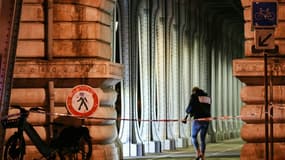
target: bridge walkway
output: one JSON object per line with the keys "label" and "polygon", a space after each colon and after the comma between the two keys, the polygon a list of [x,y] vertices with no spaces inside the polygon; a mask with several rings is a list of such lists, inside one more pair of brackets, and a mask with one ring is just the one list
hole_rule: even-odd
{"label": "bridge walkway", "polygon": [[[235,139],[232,139],[223,141],[216,143],[208,143],[207,146],[206,153],[206,157],[205,155],[206,160],[239,160],[240,158],[240,151],[244,142],[239,138]],[[144,156],[136,157],[124,157],[124,159],[129,160],[150,160],[154,159],[165,160],[189,160],[195,159],[195,154],[194,150],[192,146],[187,147],[189,148],[176,149],[175,151],[164,151],[161,153],[152,154],[148,154]]]}

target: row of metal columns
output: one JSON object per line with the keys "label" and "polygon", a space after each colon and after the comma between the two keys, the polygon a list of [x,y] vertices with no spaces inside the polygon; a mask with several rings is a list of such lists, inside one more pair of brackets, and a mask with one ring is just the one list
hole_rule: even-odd
{"label": "row of metal columns", "polygon": [[[180,4],[178,1],[154,1],[146,0],[138,1],[118,0],[119,12],[121,48],[122,62],[125,67],[125,72],[124,79],[122,83],[122,118],[127,120],[121,122],[119,137],[123,144],[123,150],[124,156],[136,156],[151,152],[160,152],[163,150],[171,150],[180,147],[187,147],[190,143],[190,122],[186,125],[179,122],[185,115],[185,109],[189,101],[192,86],[198,86],[207,91],[212,98],[212,114],[214,117],[225,116],[238,116],[241,105],[239,98],[239,90],[242,84],[232,76],[232,59],[239,57],[243,52],[241,37],[235,33],[228,23],[220,19],[216,19],[223,25],[214,27],[212,26],[218,22],[207,19],[201,19],[206,16],[197,9],[189,11],[189,6]],[[210,141],[216,141],[224,139],[233,138],[238,136],[241,121],[237,119],[232,119],[227,121],[217,120],[211,122],[211,126],[208,137]],[[181,17],[185,19],[177,20]],[[192,5],[190,1],[188,5]]]}

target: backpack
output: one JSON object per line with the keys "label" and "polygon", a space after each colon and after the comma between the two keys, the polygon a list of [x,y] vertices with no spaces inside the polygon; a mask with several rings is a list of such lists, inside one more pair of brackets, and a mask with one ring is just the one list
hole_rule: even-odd
{"label": "backpack", "polygon": [[201,96],[194,95],[191,97],[193,100],[193,102],[189,104],[186,110],[186,113],[190,114],[190,117],[194,117],[194,119],[201,118],[211,117],[211,106],[210,108],[211,101],[210,97],[209,97],[205,95]]}

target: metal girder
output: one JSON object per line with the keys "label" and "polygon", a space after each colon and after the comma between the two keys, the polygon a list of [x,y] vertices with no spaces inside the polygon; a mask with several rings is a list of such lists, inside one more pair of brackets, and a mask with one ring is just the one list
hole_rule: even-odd
{"label": "metal girder", "polygon": [[214,2],[212,3],[202,3],[204,13],[207,15],[209,15],[213,17],[211,18],[218,17],[222,17],[226,20],[231,21],[231,23],[242,24],[243,24],[243,13],[241,9],[240,13],[233,9],[232,5],[229,3],[223,3],[219,2],[215,3]]}
{"label": "metal girder", "polygon": [[[13,72],[15,59],[16,55],[16,50],[18,38],[19,27],[20,19],[22,4],[22,0],[2,0],[0,8],[0,25],[1,29],[0,36],[0,59],[1,63],[0,68],[0,95],[1,93],[0,119],[7,114],[10,101],[10,96],[12,85]],[[2,157],[5,131],[0,124],[0,159]]]}
{"label": "metal girder", "polygon": [[229,18],[229,20],[233,20],[235,21],[239,19],[240,19],[240,22],[243,23],[243,10],[240,4],[234,3],[237,1],[235,0],[223,0],[211,1],[207,0],[200,3],[203,7],[203,11],[204,10],[215,15],[222,16],[226,18]]}

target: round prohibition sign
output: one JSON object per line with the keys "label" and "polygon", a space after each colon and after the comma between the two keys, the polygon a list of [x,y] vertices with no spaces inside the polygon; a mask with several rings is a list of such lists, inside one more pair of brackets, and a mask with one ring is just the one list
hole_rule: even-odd
{"label": "round prohibition sign", "polygon": [[71,114],[76,116],[87,117],[94,113],[97,109],[99,104],[99,100],[97,95],[93,88],[87,85],[78,85],[73,88],[71,92],[68,96],[66,100],[66,105],[68,110]]}

